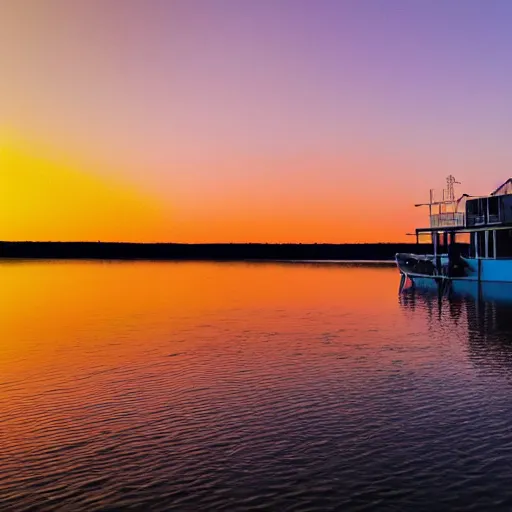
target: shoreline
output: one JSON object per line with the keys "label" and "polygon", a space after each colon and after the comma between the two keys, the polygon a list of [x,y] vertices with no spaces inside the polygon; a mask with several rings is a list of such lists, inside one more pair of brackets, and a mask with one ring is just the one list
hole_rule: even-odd
{"label": "shoreline", "polygon": [[363,263],[382,264],[394,262],[395,254],[401,252],[428,252],[432,250],[429,244],[421,244],[420,248],[414,243],[328,244],[200,244],[97,242],[12,242],[0,241],[0,260],[113,260],[190,261],[241,261],[256,262],[260,261],[314,263]]}

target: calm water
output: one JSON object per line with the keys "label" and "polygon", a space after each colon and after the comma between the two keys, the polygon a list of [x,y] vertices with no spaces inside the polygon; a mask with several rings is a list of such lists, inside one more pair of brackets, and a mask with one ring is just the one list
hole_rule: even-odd
{"label": "calm water", "polygon": [[169,263],[7,262],[0,264],[0,509],[22,511],[170,510],[185,511],[260,510],[293,511],[364,510],[512,510],[512,306],[468,298],[439,299],[434,295],[406,292],[398,297],[398,274],[394,268],[346,265]]}

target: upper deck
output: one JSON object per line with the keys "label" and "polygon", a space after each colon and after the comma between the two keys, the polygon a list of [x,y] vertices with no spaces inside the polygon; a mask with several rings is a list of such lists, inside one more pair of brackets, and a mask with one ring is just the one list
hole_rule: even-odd
{"label": "upper deck", "polygon": [[466,227],[480,227],[487,226],[508,225],[512,225],[512,192],[511,181],[510,179],[488,196],[476,198],[467,201],[466,205],[465,220]]}
{"label": "upper deck", "polygon": [[451,174],[447,179],[447,188],[439,193],[433,190],[430,191],[430,199],[428,203],[417,204],[414,206],[429,206],[429,226],[416,229],[417,234],[426,232],[445,231],[470,231],[512,226],[512,177],[487,196],[471,196],[464,194],[455,200],[454,186],[457,182]]}

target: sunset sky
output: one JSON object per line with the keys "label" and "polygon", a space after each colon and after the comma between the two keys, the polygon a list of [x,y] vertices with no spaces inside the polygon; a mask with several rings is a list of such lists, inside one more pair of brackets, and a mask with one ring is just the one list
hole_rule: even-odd
{"label": "sunset sky", "polygon": [[406,233],[425,222],[425,212],[412,206],[428,198],[428,188],[441,187],[450,172],[462,182],[458,192],[487,193],[512,175],[512,1],[502,0],[11,0],[0,0],[0,240],[85,240],[207,242],[348,242],[407,241]]}

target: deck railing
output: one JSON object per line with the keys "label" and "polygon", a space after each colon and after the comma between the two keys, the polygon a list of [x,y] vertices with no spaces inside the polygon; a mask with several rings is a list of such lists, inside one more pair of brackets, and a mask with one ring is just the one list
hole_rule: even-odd
{"label": "deck railing", "polygon": [[447,213],[434,214],[430,216],[430,227],[432,228],[451,227],[464,226],[465,219],[464,213],[460,212],[451,212]]}

